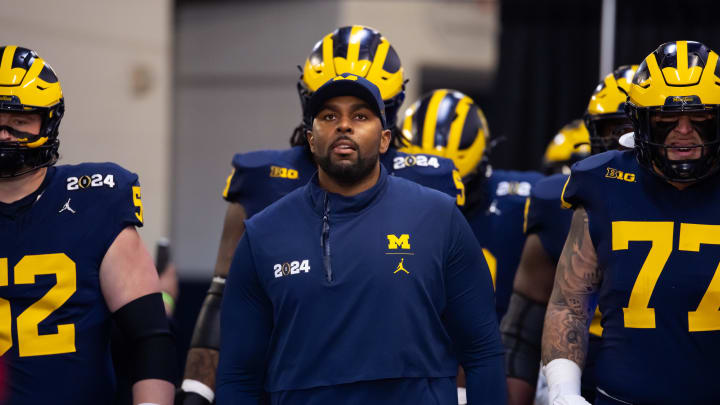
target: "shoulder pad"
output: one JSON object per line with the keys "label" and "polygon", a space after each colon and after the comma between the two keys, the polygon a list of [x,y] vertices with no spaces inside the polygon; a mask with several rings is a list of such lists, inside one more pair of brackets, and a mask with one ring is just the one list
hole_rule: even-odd
{"label": "shoulder pad", "polygon": [[223,198],[228,201],[238,203],[244,206],[249,217],[294,189],[306,183],[315,171],[316,167],[305,147],[295,147],[284,150],[270,150],[258,151],[235,155],[232,162],[233,170],[227,178],[223,192]]}
{"label": "shoulder pad", "polygon": [[64,188],[71,197],[79,200],[90,199],[103,202],[102,207],[107,208],[106,220],[110,221],[107,226],[117,227],[118,231],[129,225],[138,226],[143,226],[143,209],[140,183],[137,174],[133,173],[114,163],[84,163],[76,165],[59,165],[56,175]]}
{"label": "shoulder pad", "polygon": [[626,168],[627,164],[627,157],[632,155],[633,151],[617,151],[613,150],[591,156],[574,164],[571,169],[571,174],[563,188],[561,199],[563,208],[572,208],[578,205],[587,205],[596,200],[602,200],[602,194],[608,185],[603,179],[608,176],[608,172]]}
{"label": "shoulder pad", "polygon": [[555,200],[559,203],[563,188],[568,177],[568,175],[562,174],[554,174],[541,179],[533,186],[532,193],[532,198],[542,200]]}
{"label": "shoulder pad", "polygon": [[590,156],[573,164],[571,171],[574,172],[586,172],[594,170],[600,168],[604,167],[611,162],[616,159],[623,152],[612,150]]}
{"label": "shoulder pad", "polygon": [[133,173],[114,163],[107,162],[105,163],[83,163],[75,165],[63,165],[57,166],[58,169],[57,176],[62,177],[68,191],[72,191],[82,189],[91,189],[103,194],[111,194],[124,193],[126,189],[136,185],[139,187],[137,174]]}
{"label": "shoulder pad", "polygon": [[452,160],[445,158],[429,154],[409,154],[392,149],[381,156],[381,162],[385,167],[390,175],[406,179],[419,184],[442,192],[456,199],[458,205],[464,205],[465,201],[465,194],[464,186]]}

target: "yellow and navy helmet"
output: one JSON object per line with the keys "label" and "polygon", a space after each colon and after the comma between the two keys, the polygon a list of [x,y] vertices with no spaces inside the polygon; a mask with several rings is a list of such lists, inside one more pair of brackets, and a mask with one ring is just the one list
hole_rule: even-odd
{"label": "yellow and navy helmet", "polygon": [[576,162],[590,155],[591,150],[589,142],[590,135],[582,119],[577,119],[563,126],[557,134],[553,138],[546,149],[543,161],[544,170],[548,173],[564,173],[569,174],[571,165]]}
{"label": "yellow and navy helmet", "polygon": [[488,159],[486,152],[490,134],[484,113],[481,109],[470,97],[456,90],[438,89],[424,95],[405,112],[405,117],[402,128],[402,151],[409,153],[417,153],[432,154],[452,159],[464,181],[467,182],[469,177],[477,172],[485,175]]}
{"label": "yellow and navy helmet", "polygon": [[591,153],[594,154],[619,148],[618,138],[625,133],[632,131],[632,124],[626,113],[625,104],[631,83],[638,66],[634,65],[625,65],[619,67],[605,77],[598,85],[593,93],[583,118],[589,133]]}
{"label": "yellow and navy helmet", "polygon": [[[676,41],[660,45],[654,52],[647,56],[638,69],[630,87],[627,104],[635,132],[635,146],[639,162],[652,172],[669,181],[680,182],[691,182],[700,180],[717,172],[720,159],[720,141],[718,108],[720,104],[720,67],[717,54],[702,43],[691,41]],[[692,121],[692,125],[704,142],[691,148],[701,148],[702,155],[699,159],[671,160],[667,156],[669,147],[664,145],[665,139],[675,125],[653,123],[653,117],[667,115],[700,114],[705,119]]]}
{"label": "yellow and navy helmet", "polygon": [[322,38],[314,47],[306,61],[297,85],[302,107],[304,125],[311,128],[312,118],[307,116],[307,104],[311,94],[326,82],[343,73],[350,73],[367,79],[378,87],[385,104],[388,129],[396,126],[397,114],[405,96],[405,82],[400,59],[388,40],[377,31],[371,28],[359,25],[340,27]]}
{"label": "yellow and navy helmet", "polygon": [[2,127],[10,132],[19,140],[11,142],[0,142],[0,177],[12,177],[27,173],[38,168],[52,165],[58,160],[58,128],[64,112],[64,102],[60,83],[52,68],[32,50],[16,46],[9,45],[0,47],[0,112],[39,113],[42,119],[42,125],[38,135],[24,133],[8,127]]}

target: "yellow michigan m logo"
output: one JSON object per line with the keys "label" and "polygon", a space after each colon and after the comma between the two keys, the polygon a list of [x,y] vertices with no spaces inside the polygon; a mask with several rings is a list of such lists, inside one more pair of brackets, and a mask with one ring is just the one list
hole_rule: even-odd
{"label": "yellow michigan m logo", "polygon": [[398,249],[398,245],[403,249],[410,249],[409,234],[401,234],[399,238],[394,234],[387,234],[388,244],[388,249]]}

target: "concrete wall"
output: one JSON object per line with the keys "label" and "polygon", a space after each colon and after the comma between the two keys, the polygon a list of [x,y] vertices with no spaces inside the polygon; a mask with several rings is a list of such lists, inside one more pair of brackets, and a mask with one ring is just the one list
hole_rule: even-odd
{"label": "concrete wall", "polygon": [[226,205],[220,195],[231,168],[230,164],[233,153],[272,148],[287,148],[291,130],[300,122],[300,107],[295,88],[299,73],[295,65],[302,65],[316,42],[339,26],[355,24],[369,25],[383,33],[397,50],[410,81],[405,107],[418,97],[420,66],[433,65],[492,70],[496,60],[497,10],[496,2],[426,1],[397,1],[289,1],[200,4],[179,8],[176,22],[176,58],[174,174],[172,222],[176,259],[181,277],[209,280],[215,260]]}
{"label": "concrete wall", "polygon": [[169,233],[170,191],[169,187],[171,79],[170,63],[172,31],[172,4],[170,0],[141,0],[109,1],[68,0],[58,1],[32,0],[3,0],[0,4],[0,36],[2,44],[17,44],[33,49],[51,65],[59,76],[65,97],[66,113],[60,128],[60,164],[90,161],[113,161],[139,174],[143,193],[145,224],[140,233],[150,249],[155,240]]}

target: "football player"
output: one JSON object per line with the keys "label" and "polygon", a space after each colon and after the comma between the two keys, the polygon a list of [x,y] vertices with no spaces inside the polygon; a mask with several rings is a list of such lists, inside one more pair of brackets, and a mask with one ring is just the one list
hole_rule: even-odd
{"label": "football player", "polygon": [[496,306],[498,321],[504,314],[509,300],[513,277],[524,241],[523,228],[523,213],[526,199],[529,195],[533,184],[543,176],[539,173],[498,170],[493,170],[489,164],[489,152],[490,132],[482,109],[468,96],[456,90],[436,89],[424,95],[406,111],[403,126],[403,152],[432,154],[453,159],[466,188],[467,197],[464,213],[483,249],[484,254],[488,262],[496,289]]}
{"label": "football player", "polygon": [[[515,278],[509,310],[501,325],[503,340],[506,347],[506,366],[511,404],[532,404],[539,370],[541,336],[545,310],[551,291],[556,267],[570,224],[572,212],[561,208],[560,194],[569,175],[559,173],[542,179],[536,183],[527,202],[525,229],[527,237]],[[620,66],[605,77],[594,90],[584,115],[584,121],[589,131],[589,142],[578,144],[575,149],[583,149],[572,154],[579,156],[586,154],[585,150],[589,147],[594,154],[618,148],[618,138],[624,133],[632,130],[630,121],[625,112],[625,103],[631,82],[637,66]],[[583,394],[587,399],[594,398],[595,388],[592,369],[593,361],[588,361],[583,376]],[[590,353],[594,353],[602,331],[597,312],[590,326]]]}
{"label": "football player", "polygon": [[144,218],[138,176],[112,163],[89,163],[54,166],[58,158],[58,129],[64,113],[64,100],[60,83],[52,68],[32,50],[10,45],[0,47],[0,355],[8,367],[7,404],[104,404],[112,401],[115,384],[110,355],[109,334],[112,317],[127,337],[132,349],[133,394],[135,403],[172,404],[176,368],[175,343],[167,322],[155,267],[136,230]]}
{"label": "football player", "polygon": [[589,142],[589,133],[584,120],[578,119],[572,121],[561,128],[548,145],[543,158],[543,169],[545,173],[549,175],[557,173],[568,175],[572,164],[589,156],[591,149]]}
{"label": "football player", "polygon": [[307,104],[311,95],[324,83],[342,73],[351,73],[369,80],[379,88],[386,106],[387,124],[393,134],[390,148],[381,158],[381,162],[391,175],[400,176],[454,196],[459,206],[465,203],[464,187],[451,160],[429,155],[412,155],[397,151],[397,113],[405,97],[403,69],[398,55],[387,39],[372,28],[356,25],[339,28],[323,37],[314,47],[306,61],[297,85],[303,113],[302,121],[291,137],[291,148],[285,150],[259,151],[234,155],[232,163],[233,169],[222,195],[229,203],[225,218],[212,284],[197,320],[187,361],[184,379],[178,401],[186,405],[212,403],[214,398],[215,372],[217,367],[220,331],[219,314],[224,285],[233,254],[244,231],[244,221],[293,190],[307,183],[317,169],[308,147],[306,137],[307,129],[311,128],[312,118],[307,113]]}
{"label": "football player", "polygon": [[[523,226],[523,212],[526,199],[529,195],[533,184],[542,177],[541,173],[498,170],[493,170],[489,164],[490,140],[490,131],[482,109],[468,96],[456,90],[438,89],[424,95],[405,112],[402,141],[405,146],[402,150],[411,153],[435,154],[453,160],[466,187],[467,197],[464,213],[483,250],[495,287],[497,320],[501,319],[505,313],[509,299],[514,275],[524,241]],[[459,387],[464,387],[463,374],[459,373]],[[459,388],[459,402],[463,403],[463,389]]]}
{"label": "football player", "polygon": [[580,373],[587,359],[588,325],[597,296],[602,317],[603,334],[596,365],[597,404],[633,404],[719,403],[720,387],[715,382],[715,370],[720,360],[720,315],[718,309],[720,222],[716,203],[720,202],[720,140],[718,111],[720,104],[718,55],[700,42],[678,41],[663,44],[647,56],[634,75],[627,100],[628,111],[633,124],[635,147],[629,151],[610,151],[587,158],[574,166],[562,194],[562,202],[574,210],[567,241],[559,259],[554,285],[548,304],[542,340],[542,357],[552,404],[588,404],[580,395]]}

